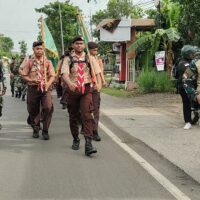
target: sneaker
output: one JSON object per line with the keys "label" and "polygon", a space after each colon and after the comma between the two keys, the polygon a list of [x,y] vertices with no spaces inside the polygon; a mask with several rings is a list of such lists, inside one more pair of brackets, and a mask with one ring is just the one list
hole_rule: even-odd
{"label": "sneaker", "polygon": [[191,129],[192,126],[191,123],[189,123],[189,122],[185,124],[184,129],[184,130],[188,130]]}

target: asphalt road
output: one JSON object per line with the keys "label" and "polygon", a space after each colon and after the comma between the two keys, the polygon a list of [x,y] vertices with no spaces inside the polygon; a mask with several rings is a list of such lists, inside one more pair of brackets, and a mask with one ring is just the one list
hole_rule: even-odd
{"label": "asphalt road", "polygon": [[[44,141],[41,137],[38,139],[32,139],[32,131],[26,123],[27,112],[26,109],[26,103],[18,99],[8,96],[4,97],[4,109],[1,121],[3,128],[0,133],[0,200],[49,200],[53,199],[66,200],[113,200],[172,200],[177,198],[173,196],[120,147],[108,136],[101,130],[102,141],[98,143],[94,143],[98,150],[98,154],[90,158],[84,155],[84,140],[81,135],[81,147],[79,151],[74,151],[71,149],[72,139],[69,128],[68,118],[68,114],[66,110],[62,110],[56,97],[54,95],[54,103],[55,109],[50,130],[50,141]],[[142,144],[133,142],[129,146],[135,149],[151,163],[155,164],[158,169],[162,172],[170,179],[184,192],[192,199],[200,199],[199,184],[195,182],[171,165]],[[120,137],[125,137],[122,132],[115,127],[103,116],[101,121],[108,125]],[[126,139],[133,141],[133,137],[127,136]],[[175,179],[176,176],[181,177],[181,182]]]}

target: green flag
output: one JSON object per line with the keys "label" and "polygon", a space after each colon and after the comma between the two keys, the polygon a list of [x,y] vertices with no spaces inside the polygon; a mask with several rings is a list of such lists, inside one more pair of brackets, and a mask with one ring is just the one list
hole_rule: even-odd
{"label": "green flag", "polygon": [[92,41],[91,37],[82,19],[81,15],[77,15],[77,25],[76,29],[78,34],[81,33],[82,37],[83,35],[85,46],[86,44],[86,49],[87,47],[87,43],[90,41]]}
{"label": "green flag", "polygon": [[48,25],[47,27],[46,23],[44,19],[44,41],[46,52],[46,56],[51,60],[54,67],[55,72],[57,70],[57,66],[59,58],[58,52],[53,38],[50,31],[49,30]]}

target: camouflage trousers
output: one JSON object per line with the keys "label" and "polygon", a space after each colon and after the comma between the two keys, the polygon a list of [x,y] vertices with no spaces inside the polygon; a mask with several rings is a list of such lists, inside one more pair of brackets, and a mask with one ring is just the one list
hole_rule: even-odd
{"label": "camouflage trousers", "polygon": [[0,96],[0,118],[2,116],[2,112],[3,104],[3,98],[4,97]]}

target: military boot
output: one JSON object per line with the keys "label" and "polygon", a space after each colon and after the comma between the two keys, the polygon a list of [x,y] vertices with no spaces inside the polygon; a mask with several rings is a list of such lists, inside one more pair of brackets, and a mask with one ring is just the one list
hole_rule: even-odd
{"label": "military boot", "polygon": [[22,101],[25,101],[25,95],[22,95]]}
{"label": "military boot", "polygon": [[35,138],[39,138],[39,130],[36,126],[36,128],[33,128],[33,133],[32,137]]}
{"label": "military boot", "polygon": [[80,140],[78,137],[76,138],[74,138],[72,148],[74,150],[79,150]]}
{"label": "military boot", "polygon": [[48,131],[44,131],[43,129],[42,134],[44,140],[49,140],[50,139],[49,136]]}
{"label": "military boot", "polygon": [[92,154],[97,153],[96,147],[95,149],[92,145],[92,140],[89,138],[85,138],[86,141],[85,146],[85,154],[86,156],[90,156]]}
{"label": "military boot", "polygon": [[98,131],[93,131],[93,140],[96,141],[101,141],[101,137],[99,136]]}

